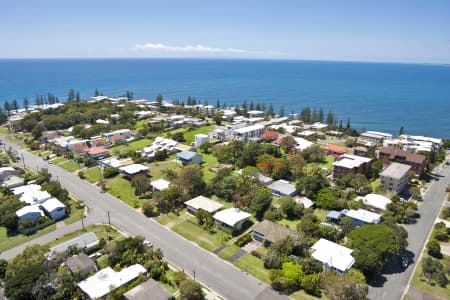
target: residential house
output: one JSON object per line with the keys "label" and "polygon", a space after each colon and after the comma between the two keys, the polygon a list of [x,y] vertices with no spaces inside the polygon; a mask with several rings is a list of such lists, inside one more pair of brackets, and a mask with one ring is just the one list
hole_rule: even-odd
{"label": "residential house", "polygon": [[21,170],[17,170],[11,167],[0,167],[0,182],[3,182],[7,180],[13,176],[18,176],[21,174]]}
{"label": "residential house", "polygon": [[247,112],[249,116],[249,118],[263,117],[265,116],[265,112],[263,111],[255,110],[251,110]]}
{"label": "residential house", "polygon": [[273,141],[277,139],[279,135],[279,133],[278,131],[270,130],[266,130],[261,136],[261,138],[265,141]]}
{"label": "residential house", "polygon": [[201,164],[202,162],[202,155],[198,153],[190,151],[184,151],[177,153],[176,158],[182,165],[197,164]]}
{"label": "residential house", "polygon": [[289,182],[285,180],[279,180],[275,181],[269,185],[267,187],[271,190],[273,195],[278,196],[295,196],[297,192],[295,186]]}
{"label": "residential house", "polygon": [[91,138],[90,143],[92,148],[104,146],[107,144],[107,140],[104,138],[97,138],[95,139]]}
{"label": "residential house", "polygon": [[328,221],[336,223],[340,220],[341,217],[345,215],[344,212],[345,211],[338,211],[332,210],[327,214],[326,219]]}
{"label": "residential house", "polygon": [[141,164],[133,164],[125,166],[119,168],[119,172],[123,174],[126,178],[130,179],[135,176],[143,174],[143,175],[147,175],[149,169],[148,167]]}
{"label": "residential house", "polygon": [[34,223],[35,222],[40,218],[44,216],[44,212],[40,209],[39,205],[27,205],[16,211],[16,214],[18,218],[22,221],[30,220]]}
{"label": "residential house", "polygon": [[[262,173],[258,172],[257,174],[252,174],[254,173],[248,174],[247,175],[247,176],[251,176],[252,178],[256,178],[262,185],[266,186],[270,184],[274,181],[273,179],[267,176]],[[243,171],[243,169],[240,169],[235,172],[237,173],[241,175],[242,175]],[[231,168],[232,167],[231,165],[227,168]]]}
{"label": "residential house", "polygon": [[153,192],[160,191],[162,191],[170,187],[170,182],[162,178],[159,179],[155,180],[150,183]]}
{"label": "residential house", "polygon": [[84,292],[89,299],[93,299],[102,298],[106,297],[109,293],[120,287],[125,285],[136,279],[141,274],[146,274],[147,272],[143,266],[139,264],[135,264],[125,268],[118,272],[109,267],[103,269],[99,271],[94,275],[78,283],[78,287]]}
{"label": "residential house", "polygon": [[361,200],[364,204],[365,205],[369,206],[375,210],[379,212],[380,212],[386,209],[387,205],[391,203],[392,201],[388,198],[378,194],[368,194],[364,196],[355,198],[358,200]]}
{"label": "residential house", "polygon": [[156,137],[154,141],[151,146],[145,147],[141,150],[141,155],[145,158],[153,157],[157,151],[165,151],[168,153],[172,153],[177,152],[176,147],[178,144],[178,142],[171,139],[167,139],[162,137]]}
{"label": "residential house", "polygon": [[235,139],[245,142],[247,142],[251,140],[257,140],[261,136],[265,129],[265,127],[264,126],[260,124],[256,124],[256,125],[249,126],[241,128],[234,130],[233,135]]}
{"label": "residential house", "polygon": [[342,146],[331,144],[327,144],[327,145],[323,147],[323,151],[328,155],[330,155],[336,158],[337,158],[347,153],[348,153],[348,148]]}
{"label": "residential house", "polygon": [[79,273],[83,276],[87,275],[91,272],[97,272],[98,270],[96,265],[94,261],[87,255],[83,253],[81,253],[70,257],[66,260],[65,264],[72,273]]}
{"label": "residential house", "polygon": [[310,127],[311,129],[318,130],[324,130],[328,129],[328,124],[321,123],[319,122],[315,122],[317,123],[313,123]]}
{"label": "residential house", "polygon": [[289,236],[294,236],[298,234],[297,232],[273,222],[268,220],[265,220],[255,225],[252,229],[252,236],[256,241],[268,243],[273,243],[278,241],[284,239]]}
{"label": "residential house", "polygon": [[295,198],[294,196],[294,200],[297,204],[301,204],[305,209],[314,206],[314,202],[310,199],[306,197],[300,196],[296,196]]}
{"label": "residential house", "polygon": [[373,212],[368,211],[364,209],[360,209],[356,210],[343,210],[343,212],[346,216],[351,218],[352,220],[352,224],[355,226],[359,227],[365,224],[379,224],[381,220],[381,215]]}
{"label": "residential house", "polygon": [[33,191],[39,191],[41,190],[41,186],[36,184],[29,184],[27,185],[14,188],[11,190],[14,195],[19,198],[25,193],[27,193]]}
{"label": "residential house", "polygon": [[311,257],[323,264],[323,268],[329,269],[339,274],[343,274],[349,270],[355,262],[355,260],[351,254],[353,253],[353,250],[340,245],[322,238],[314,244],[311,248]]}
{"label": "residential house", "polygon": [[80,156],[85,154],[85,153],[89,148],[90,147],[86,144],[81,144],[73,146],[71,150],[74,154],[75,155]]}
{"label": "residential house", "polygon": [[398,138],[404,146],[404,150],[412,151],[416,152],[420,151],[424,151],[429,152],[434,151],[436,155],[438,155],[442,146],[442,139],[435,138],[422,136],[402,135]]}
{"label": "residential house", "polygon": [[145,300],[149,299],[156,300],[169,300],[176,299],[168,291],[157,282],[151,278],[146,281],[142,283],[130,290],[124,294],[125,299],[130,300]]}
{"label": "residential house", "polygon": [[98,238],[94,232],[88,232],[62,243],[51,248],[50,249],[50,254],[53,253],[62,253],[66,251],[69,247],[74,246],[78,248],[79,249],[83,249],[88,252],[89,251],[97,247],[99,242]]}
{"label": "residential house", "polygon": [[371,142],[377,144],[382,144],[384,140],[388,139],[386,140],[392,139],[392,134],[374,131],[368,131],[361,133],[358,139],[358,140]]}
{"label": "residential house", "polygon": [[100,147],[95,147],[85,150],[86,155],[94,159],[101,159],[106,157],[109,156],[109,152],[108,149],[103,146],[98,146]]}
{"label": "residential house", "polygon": [[295,137],[294,138],[294,139],[296,142],[295,150],[298,152],[300,152],[307,149],[308,148],[314,145],[314,143],[307,140],[303,138]]}
{"label": "residential house", "polygon": [[222,204],[211,199],[203,196],[198,196],[194,198],[183,203],[187,206],[186,207],[188,212],[194,215],[196,214],[199,209],[201,209],[211,214],[223,208]]}
{"label": "residential house", "polygon": [[380,185],[385,188],[386,192],[398,193],[402,192],[406,188],[408,184],[410,174],[411,166],[394,162],[385,169],[379,174],[380,178]]}
{"label": "residential house", "polygon": [[130,129],[118,129],[120,130],[111,131],[113,132],[104,133],[103,136],[109,143],[113,143],[112,140],[114,136],[122,136],[129,137],[131,133]]}
{"label": "residential house", "polygon": [[116,136],[112,136],[110,141],[112,145],[116,145],[125,143],[126,141],[127,143],[128,136],[126,135],[114,135]]}
{"label": "residential house", "polygon": [[203,144],[209,142],[209,136],[205,134],[197,134],[194,136],[195,140],[194,144],[196,148],[198,148]]}
{"label": "residential house", "polygon": [[242,211],[238,208],[230,208],[217,212],[213,217],[217,226],[219,226],[223,229],[224,227],[228,227],[233,229],[236,230],[241,230],[244,223],[248,221],[249,220],[251,216],[249,213]]}
{"label": "residential house", "polygon": [[4,189],[9,190],[13,189],[14,188],[19,187],[24,185],[24,179],[20,177],[16,176],[12,176],[5,180],[4,180],[2,184],[1,185]]}
{"label": "residential house", "polygon": [[358,146],[353,149],[353,154],[358,156],[369,157],[375,153],[375,147]]}
{"label": "residential house", "polygon": [[41,204],[41,208],[48,214],[50,218],[56,221],[56,220],[60,220],[66,216],[66,207],[62,202],[55,198],[50,198]]}
{"label": "residential house", "polygon": [[106,158],[99,161],[99,167],[103,170],[107,167],[119,168],[125,166],[131,165],[135,163],[133,161],[131,158],[127,158],[119,159],[116,157],[112,157],[110,158]]}
{"label": "residential house", "polygon": [[416,172],[416,175],[420,177],[423,173],[425,168],[426,162],[426,157],[423,155],[413,153],[401,149],[388,147],[384,147],[379,150],[378,158],[382,161],[384,165],[388,165],[392,162],[396,162],[407,165],[411,166],[412,171]]}
{"label": "residential house", "polygon": [[333,178],[340,178],[346,175],[359,173],[367,176],[369,173],[372,160],[371,158],[364,157],[355,155],[345,154],[338,158],[333,164]]}

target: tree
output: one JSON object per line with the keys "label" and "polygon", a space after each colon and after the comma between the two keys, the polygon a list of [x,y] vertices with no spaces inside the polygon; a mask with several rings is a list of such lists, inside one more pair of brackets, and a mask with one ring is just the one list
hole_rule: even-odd
{"label": "tree", "polygon": [[289,152],[295,147],[297,143],[293,137],[289,135],[284,137],[283,137],[280,145],[285,152]]}
{"label": "tree", "polygon": [[181,132],[177,132],[172,135],[172,139],[178,142],[183,142],[185,141],[184,134]]}
{"label": "tree", "polygon": [[43,133],[46,129],[45,126],[38,122],[31,132],[32,135],[35,140],[39,140]]}
{"label": "tree", "polygon": [[370,177],[373,178],[378,178],[379,174],[382,170],[383,168],[383,164],[380,160],[376,160],[371,164]]}
{"label": "tree", "polygon": [[402,125],[399,130],[399,136],[403,135],[404,133],[404,126]]}
{"label": "tree", "polygon": [[292,198],[287,196],[288,197],[284,197],[280,198],[281,208],[286,217],[286,218],[291,220],[300,218],[303,212],[303,207],[302,205],[295,202]]}
{"label": "tree", "polygon": [[142,210],[145,216],[150,217],[154,217],[159,215],[159,214],[156,208],[157,205],[156,205],[155,201],[146,201],[142,206]]}
{"label": "tree", "polygon": [[294,291],[300,288],[301,286],[302,281],[304,278],[304,274],[300,264],[291,262],[285,262],[282,266],[283,276],[286,280],[286,284],[285,289],[289,290],[290,291]]}
{"label": "tree", "polygon": [[18,109],[19,108],[18,103],[16,99],[14,99],[12,103],[12,108],[16,113]]}
{"label": "tree", "polygon": [[135,189],[135,193],[136,195],[140,195],[148,191],[150,191],[151,187],[150,182],[146,175],[142,174],[134,176],[133,176],[131,180],[131,184]]}
{"label": "tree", "polygon": [[318,193],[315,199],[316,206],[327,209],[332,209],[336,207],[336,202],[333,194],[329,188],[322,188]]}
{"label": "tree", "polygon": [[8,100],[5,100],[4,103],[4,109],[7,114],[7,116],[10,116],[11,108],[11,106]]}
{"label": "tree", "polygon": [[304,170],[306,166],[306,163],[303,157],[300,153],[297,153],[289,157],[290,161],[291,172],[293,176],[297,179],[303,176],[304,176]]}
{"label": "tree", "polygon": [[409,188],[409,192],[412,198],[416,200],[421,200],[422,198],[421,192],[419,187],[415,185],[414,185]]}
{"label": "tree", "polygon": [[327,180],[323,175],[321,172],[315,172],[315,173],[308,176],[302,177],[296,182],[296,188],[299,193],[305,196],[314,200],[318,191],[325,187],[329,186],[329,184]]}
{"label": "tree", "polygon": [[179,192],[182,198],[181,200],[185,200],[185,201],[194,197],[200,195],[204,192],[206,188],[206,184],[203,179],[203,173],[199,165],[189,165],[182,168],[178,175],[174,180],[174,184]]}
{"label": "tree", "polygon": [[320,287],[321,278],[320,274],[309,274],[311,275],[306,275],[302,278],[301,283],[302,288],[309,294],[319,297],[321,296],[321,292]]}
{"label": "tree", "polygon": [[350,130],[351,127],[350,118],[349,116],[347,119],[346,129],[349,130]]}
{"label": "tree", "polygon": [[24,107],[27,112],[29,108],[29,102],[28,98],[24,98],[23,103],[23,107]]}
{"label": "tree", "polygon": [[110,166],[108,166],[103,170],[103,174],[104,178],[110,178],[115,176],[119,173],[118,169]]}
{"label": "tree", "polygon": [[70,102],[75,100],[75,91],[72,89],[70,89],[68,93],[67,101]]}
{"label": "tree", "polygon": [[251,200],[249,209],[254,212],[257,219],[260,220],[263,218],[265,212],[270,206],[272,199],[272,194],[270,190],[266,188],[260,188],[256,193],[255,197]]}
{"label": "tree", "polygon": [[339,300],[343,299],[350,300],[365,300],[367,296],[368,292],[368,286],[364,280],[364,276],[358,276],[352,269],[347,273],[343,275],[338,275],[330,270],[326,270],[323,275],[321,286],[327,296],[330,300]]}
{"label": "tree", "polygon": [[285,115],[285,109],[283,105],[280,107],[279,114],[279,116],[282,117],[286,116]]}
{"label": "tree", "polygon": [[80,94],[77,90],[76,94],[76,98],[75,96],[77,102],[79,102],[81,99]]}
{"label": "tree", "polygon": [[270,103],[269,106],[267,114],[272,117],[275,115],[274,110],[272,103]]}
{"label": "tree", "polygon": [[350,245],[352,249],[354,249],[353,255],[356,261],[355,266],[367,275],[376,274],[392,256],[396,255],[402,250],[401,246],[402,242],[399,237],[391,227],[383,224],[366,224],[359,228],[357,228],[348,234],[351,241]]}
{"label": "tree", "polygon": [[222,114],[219,112],[218,112],[214,114],[213,119],[216,124],[220,126],[222,122],[223,118]]}
{"label": "tree", "polygon": [[183,300],[202,300],[204,295],[202,289],[201,285],[195,281],[190,279],[186,279],[181,282],[179,287],[180,291],[180,298]]}
{"label": "tree", "polygon": [[8,264],[8,261],[4,259],[0,259],[0,280],[3,280],[4,279]]}
{"label": "tree", "polygon": [[437,284],[440,286],[445,288],[448,282],[444,266],[443,265],[440,261],[429,257],[424,257],[422,263],[422,274],[423,278],[431,284]]}
{"label": "tree", "polygon": [[442,256],[439,241],[433,239],[427,243],[427,248],[428,254],[436,258],[441,258]]}
{"label": "tree", "polygon": [[211,153],[212,147],[213,145],[211,143],[207,142],[200,144],[199,150],[203,153],[207,154]]}

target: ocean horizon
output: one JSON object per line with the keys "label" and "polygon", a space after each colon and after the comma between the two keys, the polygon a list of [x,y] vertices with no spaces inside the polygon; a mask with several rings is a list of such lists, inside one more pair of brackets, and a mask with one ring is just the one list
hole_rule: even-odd
{"label": "ocean horizon", "polygon": [[233,105],[240,104],[244,101],[257,103],[272,104],[277,112],[284,105],[286,114],[297,113],[307,106],[333,111],[344,124],[350,118],[352,126],[360,130],[373,130],[398,133],[400,126],[404,126],[405,133],[445,138],[450,138],[450,123],[446,120],[450,112],[450,69],[448,64],[429,64],[322,61],[292,60],[149,58],[87,58],[21,59],[0,59],[0,99],[2,107],[5,100],[17,99],[20,106],[25,96],[34,104],[35,95],[45,95],[50,91],[64,103],[70,88],[80,92],[81,98],[91,98],[96,88],[105,95],[113,97],[123,95],[127,89],[133,92],[135,99],[154,99],[159,92],[167,100],[185,100],[189,95],[214,106],[218,98],[222,104]]}

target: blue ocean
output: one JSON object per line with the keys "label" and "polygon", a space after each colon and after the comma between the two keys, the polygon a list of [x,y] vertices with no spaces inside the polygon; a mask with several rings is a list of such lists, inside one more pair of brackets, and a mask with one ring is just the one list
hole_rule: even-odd
{"label": "blue ocean", "polygon": [[127,89],[133,91],[135,98],[153,99],[160,92],[166,100],[185,100],[189,95],[214,105],[218,98],[222,104],[240,104],[245,100],[268,104],[272,102],[277,111],[283,105],[287,113],[299,113],[304,106],[323,107],[325,111],[332,110],[345,125],[348,116],[353,127],[359,129],[375,130],[396,133],[403,125],[407,134],[411,134],[450,138],[450,66],[401,64],[304,61],[254,60],[162,59],[69,59],[29,60],[0,60],[0,101],[17,99],[20,105],[26,96],[34,103],[35,96],[52,92],[62,100],[66,99],[68,90],[72,88],[80,92],[82,98],[92,97],[96,88],[107,96],[122,96]]}

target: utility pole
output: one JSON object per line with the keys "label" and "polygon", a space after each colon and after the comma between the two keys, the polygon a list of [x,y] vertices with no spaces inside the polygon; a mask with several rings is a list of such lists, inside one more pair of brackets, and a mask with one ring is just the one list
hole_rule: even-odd
{"label": "utility pole", "polygon": [[108,223],[111,228],[110,216],[110,212],[108,211],[107,211],[108,219]]}
{"label": "utility pole", "polygon": [[85,230],[84,221],[84,209],[81,213],[81,217],[82,229]]}
{"label": "utility pole", "polygon": [[193,270],[193,274],[194,282],[196,279],[195,278],[196,274],[195,270]]}
{"label": "utility pole", "polygon": [[24,169],[25,167],[25,163],[23,154],[22,152],[21,156],[23,164]]}

